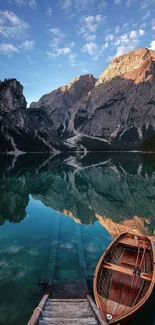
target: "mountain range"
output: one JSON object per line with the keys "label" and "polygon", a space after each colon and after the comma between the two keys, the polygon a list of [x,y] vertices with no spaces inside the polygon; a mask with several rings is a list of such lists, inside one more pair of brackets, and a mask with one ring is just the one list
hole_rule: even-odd
{"label": "mountain range", "polygon": [[28,109],[26,100],[23,94],[23,86],[15,79],[8,79],[0,82],[0,152],[9,152],[13,153],[30,152],[44,152],[48,151],[52,152],[67,151],[93,151],[152,150],[154,140],[155,120],[155,52],[146,48],[142,49],[138,49],[127,54],[115,58],[104,72],[96,80],[92,74],[83,75],[75,78],[70,83],[42,96],[37,103],[33,101]]}

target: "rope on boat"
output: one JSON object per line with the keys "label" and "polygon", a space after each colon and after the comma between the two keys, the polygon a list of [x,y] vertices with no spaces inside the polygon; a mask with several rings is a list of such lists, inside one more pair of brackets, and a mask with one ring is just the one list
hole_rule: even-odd
{"label": "rope on boat", "polygon": [[41,313],[43,316],[43,309],[49,296],[48,294],[45,294],[37,307],[38,308],[35,308],[33,313],[28,323],[26,324],[29,325],[36,325],[40,316]]}
{"label": "rope on boat", "polygon": [[[137,275],[138,261],[139,263],[140,250],[143,246],[143,242],[138,242],[138,251],[137,255],[136,262],[134,269],[132,281],[131,288],[134,287],[134,286],[135,279]],[[136,238],[135,239],[138,237],[136,236],[135,235]]]}
{"label": "rope on boat", "polygon": [[[146,250],[148,248],[148,244],[142,243],[144,244],[143,249],[143,253],[140,264],[138,271],[138,277],[139,275],[140,276],[142,269],[143,264],[145,256]],[[139,277],[136,279],[135,287],[136,289],[136,285],[137,287]]]}
{"label": "rope on boat", "polygon": [[38,309],[42,314],[43,317],[44,315],[43,310],[39,307],[36,307],[34,311],[34,314]]}

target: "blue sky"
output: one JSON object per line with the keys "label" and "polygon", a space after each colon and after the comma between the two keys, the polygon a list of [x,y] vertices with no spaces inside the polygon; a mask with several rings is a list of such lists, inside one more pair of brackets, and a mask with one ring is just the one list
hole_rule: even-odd
{"label": "blue sky", "polygon": [[76,76],[87,73],[91,73],[98,77],[114,57],[140,47],[147,47],[155,50],[155,0],[0,0],[0,79],[9,78],[17,78],[24,86],[24,93],[28,103],[38,99],[44,94],[64,84],[68,83]]}

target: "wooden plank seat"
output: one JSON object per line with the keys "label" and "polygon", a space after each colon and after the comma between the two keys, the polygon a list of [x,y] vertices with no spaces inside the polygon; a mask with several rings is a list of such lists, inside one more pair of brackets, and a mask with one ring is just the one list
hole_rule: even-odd
{"label": "wooden plank seat", "polygon": [[[127,268],[117,265],[109,263],[105,262],[107,263],[102,264],[102,266],[105,270],[106,269],[118,272],[129,275],[129,276],[133,276],[133,270],[129,268]],[[152,281],[152,274],[148,274],[143,272],[142,271],[139,277],[144,280],[151,281]]]}
{"label": "wooden plank seat", "polygon": [[144,244],[147,245],[148,243],[148,246],[146,250],[150,250],[151,249],[149,243],[145,241],[142,241],[141,240],[139,241],[135,239],[131,238],[125,238],[127,237],[120,239],[119,242],[121,245],[133,248],[138,248],[139,246],[139,242],[141,243],[143,242],[143,246]]}
{"label": "wooden plank seat", "polygon": [[122,262],[122,265],[125,267],[127,267],[131,269],[134,269],[135,265],[136,264],[132,264],[127,262]]}

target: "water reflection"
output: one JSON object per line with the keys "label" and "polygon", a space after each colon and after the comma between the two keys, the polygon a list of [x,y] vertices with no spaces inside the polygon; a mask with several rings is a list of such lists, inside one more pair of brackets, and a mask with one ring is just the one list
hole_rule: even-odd
{"label": "water reflection", "polygon": [[[5,155],[0,155],[0,225],[0,292],[4,293],[0,303],[0,325],[6,325],[25,324],[42,295],[42,291],[36,284],[38,279],[75,280],[82,278],[92,281],[95,267],[100,256],[112,239],[107,230],[114,236],[121,231],[127,230],[154,235],[155,225],[154,215],[155,207],[155,181],[154,164],[138,154],[105,154],[99,154],[83,156],[67,155],[50,156],[45,154],[23,155],[16,157]],[[152,325],[153,309],[149,301],[150,320],[148,324]],[[146,308],[140,315],[140,325],[145,324],[144,319]]]}
{"label": "water reflection", "polygon": [[0,325],[14,325],[16,324],[25,325],[44,292],[36,285],[39,279],[47,281],[52,278],[55,281],[77,281],[80,279],[85,279],[92,281],[96,264],[103,251],[110,243],[111,239],[107,231],[96,221],[92,227],[75,223],[71,218],[63,215],[43,205],[40,201],[34,200],[30,194],[28,204],[26,210],[26,216],[22,222],[13,224],[6,221],[4,225],[0,227],[0,290],[1,294],[0,307]]}
{"label": "water reflection", "polygon": [[68,215],[79,223],[88,224],[93,224],[97,219],[114,237],[121,231],[127,230],[155,236],[154,229],[155,231],[155,173],[153,167],[153,160],[146,160],[146,156],[141,157],[139,154],[123,154],[108,153],[106,154],[90,154],[84,157],[77,156],[61,155],[52,157],[47,155],[24,155],[16,157],[1,155],[0,196],[1,194],[0,207],[0,223],[3,224],[7,220],[15,222],[19,222],[25,218],[30,193],[35,200],[40,200],[44,205],[62,213]]}

